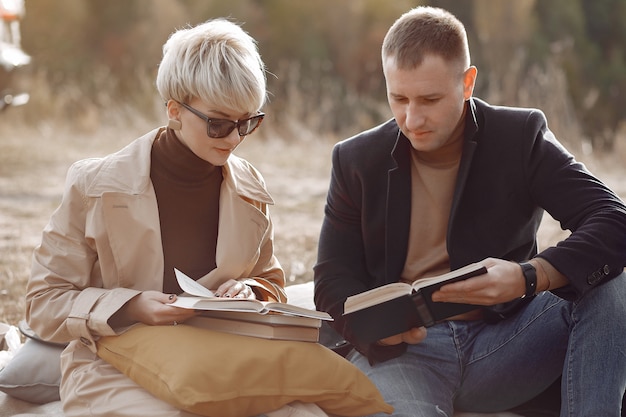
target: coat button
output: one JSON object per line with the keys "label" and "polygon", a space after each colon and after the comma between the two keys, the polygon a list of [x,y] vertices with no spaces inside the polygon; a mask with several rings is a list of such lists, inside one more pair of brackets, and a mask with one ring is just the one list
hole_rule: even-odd
{"label": "coat button", "polygon": [[603,269],[604,275],[609,275],[610,271],[610,267],[608,265],[604,265]]}

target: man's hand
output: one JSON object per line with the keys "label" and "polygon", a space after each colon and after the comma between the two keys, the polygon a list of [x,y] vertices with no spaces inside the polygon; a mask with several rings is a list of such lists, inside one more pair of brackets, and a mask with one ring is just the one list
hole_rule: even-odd
{"label": "man's hand", "polygon": [[[525,281],[520,267],[518,263],[492,258],[488,258],[481,262],[489,270],[485,274],[443,286],[431,296],[434,302],[446,302],[463,303],[488,306],[510,301],[525,294]],[[425,327],[411,329],[403,333],[379,340],[376,344],[383,345],[396,345],[401,343],[416,344],[424,340],[427,334]]]}
{"label": "man's hand", "polygon": [[385,346],[396,345],[404,342],[408,344],[415,344],[419,343],[425,339],[427,335],[427,331],[425,327],[420,327],[418,328],[413,328],[403,333],[392,336],[382,339],[377,342],[378,345]]}
{"label": "man's hand", "polygon": [[487,273],[458,282],[442,286],[439,291],[434,292],[432,296],[433,301],[440,302],[446,302],[463,303],[487,306],[507,302],[525,295],[525,282],[521,268],[518,263],[494,258],[488,258],[481,262],[488,269]]}

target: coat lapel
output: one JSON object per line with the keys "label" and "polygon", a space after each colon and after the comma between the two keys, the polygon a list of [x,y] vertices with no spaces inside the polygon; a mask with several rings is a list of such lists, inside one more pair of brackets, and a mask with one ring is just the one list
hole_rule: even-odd
{"label": "coat lapel", "polygon": [[[94,233],[96,244],[109,246],[113,264],[101,264],[101,268],[112,267],[116,268],[116,274],[105,274],[109,276],[117,276],[119,286],[131,288],[141,288],[152,287],[156,290],[162,290],[162,281],[153,277],[162,277],[164,266],[156,196],[149,177],[150,163],[150,151],[153,141],[162,132],[157,129],[145,135],[119,151],[103,163],[87,190],[87,196],[93,199],[95,205],[100,205],[100,210],[93,210],[94,216],[87,221],[87,226],[93,229],[86,234]],[[105,236],[100,236],[101,232],[105,231]]]}
{"label": "coat lapel", "polygon": [[[103,165],[93,186],[88,191],[89,197],[95,197],[96,204],[102,204],[102,217],[93,216],[93,231],[106,230],[106,236],[96,238],[108,239],[120,284],[133,289],[145,276],[146,282],[162,282],[152,278],[163,275],[164,266],[159,215],[155,192],[149,177],[150,162],[149,155],[153,140],[160,132],[154,131],[118,153],[119,158],[113,158]],[[225,280],[249,275],[259,258],[260,245],[268,228],[269,218],[262,209],[273,201],[267,192],[260,176],[246,161],[232,155],[224,168],[224,180],[221,187],[220,208],[216,257],[217,268],[197,281],[211,289]],[[120,183],[118,178],[127,178],[126,182]],[[132,169],[135,174],[123,173]]]}
{"label": "coat lapel", "polygon": [[[104,228],[108,238],[110,249],[114,258],[120,284],[132,288],[146,277],[145,282],[155,282],[153,277],[163,276],[164,266],[160,232],[158,211],[155,198],[147,198],[142,196],[113,192],[103,194],[101,198]],[[160,286],[154,289],[161,290]]]}
{"label": "coat lapel", "polygon": [[228,279],[235,279],[246,275],[251,271],[259,257],[260,242],[264,239],[264,234],[268,229],[268,219],[254,206],[238,198],[226,198],[222,196],[220,202],[220,217],[218,229],[218,238],[216,252],[216,261],[217,267],[206,275],[197,281],[208,288],[215,288]]}
{"label": "coat lapel", "polygon": [[251,173],[254,169],[241,159],[231,156],[228,163],[224,168],[224,180],[221,187],[220,208],[216,257],[217,268],[197,281],[208,288],[214,288],[226,280],[249,275],[259,258],[260,252],[260,246],[269,228],[269,217],[260,209],[265,204],[274,204],[259,177],[255,177]]}

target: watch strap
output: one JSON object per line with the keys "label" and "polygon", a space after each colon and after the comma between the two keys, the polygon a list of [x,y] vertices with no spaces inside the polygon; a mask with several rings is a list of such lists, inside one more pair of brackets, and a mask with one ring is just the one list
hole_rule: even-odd
{"label": "watch strap", "polygon": [[537,276],[535,267],[531,264],[527,262],[521,262],[519,264],[522,270],[523,276],[524,276],[526,289],[525,294],[521,297],[523,298],[535,295],[536,291],[537,283]]}

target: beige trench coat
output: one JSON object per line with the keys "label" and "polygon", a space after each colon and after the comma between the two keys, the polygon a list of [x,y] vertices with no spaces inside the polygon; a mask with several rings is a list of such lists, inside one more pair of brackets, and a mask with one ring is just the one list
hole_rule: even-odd
{"label": "beige trench coat", "polygon": [[[118,334],[125,329],[112,329],[107,323],[110,317],[139,292],[149,290],[162,291],[163,270],[164,266],[157,203],[154,189],[150,179],[150,154],[153,141],[163,130],[157,129],[132,142],[116,153],[103,158],[88,159],[74,163],[68,173],[62,202],[44,230],[41,244],[35,250],[26,299],[26,318],[31,328],[43,339],[69,344],[63,356],[64,379],[62,391],[70,392],[68,385],[78,383],[78,379],[68,379],[68,373],[80,371],[80,366],[92,368],[84,377],[100,379],[94,368],[104,364],[95,355],[95,342],[99,336]],[[283,270],[273,254],[273,227],[267,207],[273,202],[259,173],[248,162],[232,155],[223,169],[218,236],[216,255],[217,268],[197,281],[210,289],[231,278],[242,280],[267,298],[285,301]]]}

